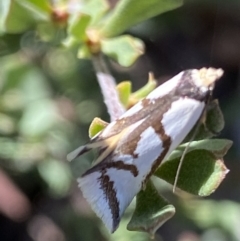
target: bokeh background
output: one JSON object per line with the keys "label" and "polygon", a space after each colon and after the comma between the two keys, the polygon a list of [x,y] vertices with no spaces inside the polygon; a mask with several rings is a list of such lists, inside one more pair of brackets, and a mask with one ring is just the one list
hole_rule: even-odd
{"label": "bokeh background", "polygon": [[[52,32],[43,25],[39,25],[37,30],[33,28],[20,34],[0,34],[0,241],[78,241],[107,240],[112,241],[149,240],[148,235],[127,231],[125,227],[135,204],[131,205],[121,223],[120,229],[113,235],[108,234],[100,220],[97,219],[78,189],[75,178],[81,174],[83,168],[94,155],[90,154],[70,164],[66,160],[66,154],[87,141],[89,125],[94,117],[98,116],[107,121],[109,120],[91,62],[77,59],[75,50],[66,49],[60,46],[64,34],[61,30]],[[227,1],[209,0],[189,0],[180,8],[151,19],[135,26],[127,32],[143,40],[146,46],[146,53],[130,68],[123,68],[112,61],[108,61],[111,71],[118,81],[131,80],[135,90],[146,83],[148,72],[152,70],[160,84],[182,70],[210,66],[223,68],[225,72],[224,77],[218,82],[213,97],[218,98],[225,117],[225,127],[219,137],[233,140],[234,144],[225,158],[225,162],[230,171],[226,178],[214,194],[204,199],[196,199],[185,194],[180,197],[172,194],[172,188],[163,184],[158,189],[176,206],[177,214],[159,229],[155,239],[165,241],[240,241],[240,109],[240,2],[236,0]],[[45,42],[37,36],[36,31],[49,31]],[[116,1],[111,1],[113,8]]]}

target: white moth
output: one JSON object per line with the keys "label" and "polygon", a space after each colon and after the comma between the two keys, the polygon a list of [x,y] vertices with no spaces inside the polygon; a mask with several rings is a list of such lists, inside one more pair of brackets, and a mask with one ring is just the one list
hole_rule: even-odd
{"label": "white moth", "polygon": [[154,90],[150,94],[127,111],[118,119],[112,122],[86,145],[80,147],[68,155],[68,160],[71,160],[94,148],[99,149],[99,156],[93,166],[77,180],[84,196],[90,204],[92,208],[111,232],[115,231],[125,210],[135,196],[144,186],[146,182],[159,166],[169,155],[184,139],[199,119],[205,107],[206,101],[214,86],[215,81],[219,79],[224,72],[220,69],[208,68],[203,68],[199,70],[196,69],[183,71]]}

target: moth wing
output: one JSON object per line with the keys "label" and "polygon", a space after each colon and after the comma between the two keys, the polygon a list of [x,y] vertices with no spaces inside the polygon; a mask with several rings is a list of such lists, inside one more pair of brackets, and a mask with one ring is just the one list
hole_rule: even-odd
{"label": "moth wing", "polygon": [[[140,119],[135,122],[137,123],[128,123],[130,124],[126,126],[123,124],[119,123],[115,121],[109,124],[104,130],[99,133],[88,143],[79,147],[67,155],[67,161],[71,161],[75,159],[85,153],[93,149],[95,149],[99,148],[99,150],[104,149],[108,149],[104,151],[103,152],[97,160],[96,163],[97,163],[104,159],[103,157],[107,154],[109,154],[111,149],[113,149],[116,145],[118,141],[128,130],[134,128],[132,127],[141,123],[141,122],[145,117],[145,116]],[[134,112],[140,108],[140,103],[137,103],[137,104],[127,111],[123,116],[124,117]]]}
{"label": "moth wing", "polygon": [[[163,152],[162,142],[152,127],[147,128],[143,133],[140,143],[140,148],[144,147],[143,154],[140,150],[138,157],[134,157],[130,154],[123,154],[122,143],[129,138],[129,134],[133,138],[131,128],[133,129],[140,125],[143,121],[140,121],[132,126],[122,137],[116,148],[104,159],[99,163],[90,169],[78,179],[79,186],[85,198],[95,212],[102,220],[110,232],[114,232],[118,226],[121,217],[127,207],[136,195],[141,189],[146,176],[151,169],[151,165],[156,158]],[[147,149],[151,148],[150,154]],[[132,139],[133,142],[136,141]]]}
{"label": "moth wing", "polygon": [[103,158],[113,150],[116,144],[121,137],[127,130],[127,128],[126,127],[123,131],[116,134],[112,135],[108,137],[100,138],[102,137],[98,136],[94,138],[88,143],[79,147],[67,155],[67,160],[70,161],[71,161],[82,155],[87,152],[93,149],[98,149],[101,151],[101,155],[99,157],[96,161],[96,163],[100,162]]}
{"label": "moth wing", "polygon": [[[102,151],[98,160],[99,162],[78,179],[79,187],[81,188],[83,195],[96,213],[103,221],[107,228],[113,233],[118,226],[121,216],[134,197],[139,191],[143,185],[145,180],[152,174],[163,160],[181,143],[200,117],[206,103],[187,97],[185,94],[177,99],[172,99],[170,105],[166,102],[162,102],[166,108],[155,112],[150,108],[148,112],[142,110],[143,106],[140,102],[122,116],[124,119],[118,119],[123,121],[123,126],[114,125],[118,122],[113,122],[108,125],[101,135],[102,138],[107,137],[105,141],[99,139],[94,142],[94,146],[84,146],[77,151],[83,153],[91,148],[97,148],[102,147]],[[146,99],[155,101],[156,98],[162,98],[170,92],[173,88],[172,83],[165,84],[166,89],[164,93],[156,89]],[[127,128],[127,135],[123,135],[123,131],[126,126],[126,119],[130,119],[136,112],[140,118],[133,120],[138,123],[130,124]],[[174,80],[174,88],[177,87],[181,74]],[[154,121],[150,118],[152,113],[160,117]],[[145,128],[139,128],[134,135],[133,130],[140,126]],[[130,144],[136,146],[133,148],[127,148]],[[125,148],[131,151],[130,153],[125,153]],[[141,125],[141,123],[146,124],[148,125]],[[135,138],[137,135],[140,139]],[[149,123],[147,121],[149,116]],[[109,137],[112,133],[114,135]]]}
{"label": "moth wing", "polygon": [[[87,144],[79,147],[67,155],[67,161],[71,161],[92,149],[101,148],[103,148],[107,146],[106,144],[113,143],[121,137],[128,129],[135,125],[135,123],[131,123],[131,122],[126,126],[125,120],[121,123],[114,121],[106,126],[106,128],[96,136]],[[121,116],[122,120],[125,118],[129,118],[130,117],[138,112],[143,110],[143,107],[141,101],[140,101],[128,110]],[[136,122],[140,122],[146,118],[151,114],[147,112],[146,115],[141,116],[139,119],[136,119]],[[101,161],[102,159],[103,158],[98,158],[97,163]]]}
{"label": "moth wing", "polygon": [[67,157],[67,159],[69,162],[73,160],[87,152],[91,150],[92,149],[99,148],[103,145],[102,142],[103,141],[97,141],[95,142],[91,142],[87,144],[81,146],[76,149],[68,154]]}
{"label": "moth wing", "polygon": [[[117,162],[105,162],[103,161],[93,167],[89,170],[81,177],[77,180],[84,197],[88,202],[99,218],[101,218],[103,222],[110,232],[114,232],[117,228],[119,224],[121,216],[134,197],[140,189],[143,181],[136,177],[137,171],[136,167],[134,170],[134,165],[127,165],[123,163]],[[128,168],[128,170],[124,169],[118,169],[118,164],[122,164],[121,168]]]}

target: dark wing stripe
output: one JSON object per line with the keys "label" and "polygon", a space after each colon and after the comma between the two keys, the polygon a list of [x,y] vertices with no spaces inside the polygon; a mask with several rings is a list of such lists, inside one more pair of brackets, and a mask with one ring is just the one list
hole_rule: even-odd
{"label": "dark wing stripe", "polygon": [[[136,177],[138,174],[138,170],[136,166],[132,164],[127,164],[120,160],[118,161],[106,162],[102,162],[93,167],[85,172],[82,176],[83,177],[92,173],[96,171],[100,171],[102,172],[110,168],[114,168],[118,170],[123,170],[131,172],[134,177]],[[111,157],[107,157],[110,158],[111,160]]]}
{"label": "dark wing stripe", "polygon": [[149,181],[148,180],[151,176],[157,169],[161,163],[163,159],[164,159],[170,148],[172,142],[171,137],[166,134],[163,126],[161,122],[159,121],[160,122],[155,122],[152,126],[155,130],[155,131],[159,136],[162,141],[163,149],[162,153],[160,155],[154,162],[150,171],[145,180],[145,181]]}
{"label": "dark wing stripe", "polygon": [[102,171],[102,175],[99,178],[100,184],[105,195],[105,198],[108,203],[111,210],[112,217],[113,223],[113,228],[112,232],[114,232],[118,226],[120,221],[120,219],[119,212],[120,214],[119,203],[117,197],[116,191],[114,188],[114,182],[110,180],[109,176],[105,174],[106,170],[104,171]]}

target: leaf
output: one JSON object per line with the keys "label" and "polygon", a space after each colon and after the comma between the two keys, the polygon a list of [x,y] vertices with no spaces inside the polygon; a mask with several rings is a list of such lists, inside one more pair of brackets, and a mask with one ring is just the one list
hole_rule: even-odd
{"label": "leaf", "polygon": [[10,33],[19,33],[24,31],[28,29],[33,25],[34,25],[36,21],[45,21],[49,20],[51,11],[50,5],[48,0],[40,0],[42,1],[36,0],[4,0],[0,2],[0,32],[2,31]]}
{"label": "leaf", "polygon": [[81,59],[88,59],[92,56],[91,55],[90,51],[87,45],[85,44],[84,44],[80,46],[78,50],[77,57]]}
{"label": "leaf", "polygon": [[125,67],[128,67],[132,65],[140,55],[142,55],[144,51],[144,45],[142,41],[129,35],[122,35],[124,36],[108,39],[106,39],[101,41],[102,47],[102,52],[104,53],[115,60],[121,65]]}
{"label": "leaf", "polygon": [[60,197],[65,196],[67,193],[70,187],[71,183],[71,173],[68,165],[63,162],[53,159],[49,159],[45,161],[42,161],[38,166],[38,170],[40,174],[43,179],[48,185],[50,193],[55,196]]}
{"label": "leaf", "polygon": [[209,131],[215,135],[220,133],[224,127],[224,118],[218,102],[218,100],[214,100],[208,105],[207,110],[206,127]]}
{"label": "leaf", "polygon": [[191,200],[186,203],[184,201],[182,205],[187,216],[189,218],[195,222],[201,229],[208,229],[214,227],[219,227],[220,230],[224,230],[235,237],[239,237],[238,230],[234,224],[239,222],[240,211],[240,207],[239,203],[233,201],[223,200],[225,201],[215,200],[217,201],[211,200]]}
{"label": "leaf", "polygon": [[[217,159],[212,153],[206,150],[195,150],[186,154],[183,161],[179,176],[177,183],[177,187],[187,192],[197,195],[203,196],[207,196],[214,192],[224,178],[228,171],[228,170],[221,159]],[[181,158],[177,158],[172,160],[164,162],[158,169],[154,174],[158,177],[172,184],[174,183],[175,178],[180,159]]]}
{"label": "leaf", "polygon": [[[201,124],[200,125],[194,138],[195,140],[199,140],[213,137],[220,133],[224,127],[224,118],[218,102],[217,100],[213,100],[212,102],[208,104],[206,111],[205,117]],[[192,130],[187,136],[183,142],[187,142],[191,139],[194,134],[197,123],[194,128]]]}
{"label": "leaf", "polygon": [[48,0],[40,0],[42,1],[36,0],[15,0],[16,2],[22,6],[32,14],[35,19],[42,20],[49,20],[49,17],[51,13],[51,7]]}
{"label": "leaf", "polygon": [[96,119],[95,117],[90,125],[89,130],[89,137],[91,138],[93,137],[105,128],[108,124],[108,123],[104,121],[99,118],[96,117]]}
{"label": "leaf", "polygon": [[23,7],[13,0],[3,0],[5,1],[0,1],[0,32],[17,33],[22,32],[26,30],[31,26],[32,26],[34,22],[30,13]]}
{"label": "leaf", "polygon": [[75,38],[76,40],[81,41],[79,40],[84,41],[86,38],[86,29],[88,25],[90,22],[91,18],[89,15],[83,14],[76,14],[72,16],[69,22],[68,29],[68,34]]}
{"label": "leaf", "polygon": [[19,125],[19,129],[20,133],[24,136],[28,136],[35,137],[43,135],[48,132],[51,128],[55,126],[58,121],[59,117],[57,109],[57,106],[51,101],[47,99],[43,99],[41,100],[32,102],[32,103],[28,105],[20,121]]}
{"label": "leaf", "polygon": [[[49,98],[51,94],[49,86],[47,81],[43,73],[37,68],[29,63],[24,63],[21,61],[21,57],[17,54],[13,55],[9,55],[4,58],[0,59],[0,64],[2,72],[0,73],[5,76],[3,84],[1,90],[1,96],[6,93],[15,89],[24,103],[24,104],[28,105],[36,100],[40,100],[42,99]],[[14,98],[8,100],[12,102],[16,105],[19,104],[20,100],[16,100],[17,103],[14,103]]]}
{"label": "leaf", "polygon": [[126,0],[120,0],[111,13],[107,19],[105,19],[104,25],[101,30],[103,36],[108,37],[112,37],[118,35],[126,30],[130,27],[134,25],[147,19],[151,18],[167,11],[172,10],[179,7],[183,4],[183,0]]}
{"label": "leaf", "polygon": [[79,41],[75,40],[77,39],[73,37],[74,36],[68,35],[67,38],[66,38],[62,41],[62,45],[66,48],[68,49],[69,48],[73,48],[71,47],[77,46],[79,45]]}
{"label": "leaf", "polygon": [[16,151],[16,145],[14,141],[13,142],[13,138],[10,138],[0,137],[0,147],[1,145],[0,151],[0,155],[3,161],[3,159],[8,159],[13,158],[14,154]]}
{"label": "leaf", "polygon": [[121,102],[124,106],[125,107],[129,106],[128,105],[129,99],[131,93],[132,85],[130,81],[124,81],[122,82],[117,85],[117,89],[119,97],[119,98]]}
{"label": "leaf", "polygon": [[128,230],[133,231],[142,231],[150,233],[151,236],[154,236],[159,227],[161,226],[169,219],[175,214],[175,210],[174,206],[169,204],[165,199],[160,196],[150,180],[147,184],[146,189],[139,192],[137,196],[136,204],[136,208],[130,221],[127,227]]}
{"label": "leaf", "polygon": [[49,153],[46,148],[45,144],[41,142],[36,142],[30,141],[28,142],[18,141],[14,143],[14,151],[10,153],[8,153],[9,158],[11,158],[14,165],[17,169],[22,171],[26,171],[28,170],[41,161],[46,158],[46,157]]}
{"label": "leaf", "polygon": [[37,37],[38,35],[40,39],[45,42],[50,42],[53,44],[57,44],[61,42],[62,38],[64,38],[65,32],[61,29],[54,23],[49,21],[50,22],[46,22],[40,23],[36,26]]}
{"label": "leaf", "polygon": [[99,19],[108,11],[109,7],[109,5],[107,1],[105,0],[82,0],[81,3],[81,5],[79,10],[82,14],[83,13],[87,14],[91,16],[91,25],[98,23]]}
{"label": "leaf", "polygon": [[[10,34],[1,34],[2,29],[1,28],[1,22],[0,24],[0,33],[1,37],[0,46],[0,57],[7,55],[10,55],[16,52],[20,49],[20,45],[21,43],[20,41],[22,36],[20,35],[22,34],[15,34],[14,37]],[[1,16],[0,18],[1,20]]]}
{"label": "leaf", "polygon": [[[204,140],[196,141],[192,141],[190,144],[190,145],[187,150],[187,153],[192,151],[195,150],[206,150],[210,152],[216,156],[214,157],[221,158],[225,155],[232,145],[233,142],[229,140],[225,139],[206,139]],[[187,143],[180,145],[177,149],[172,152],[168,158],[168,160],[174,159],[180,157],[181,157],[185,149],[188,145],[188,143]]]}
{"label": "leaf", "polygon": [[129,105],[132,106],[136,104],[139,101],[144,98],[151,92],[155,89],[157,85],[157,81],[154,78],[153,74],[151,73],[149,73],[149,78],[147,84],[135,92],[131,94],[130,98],[129,99]]}
{"label": "leaf", "polygon": [[5,114],[0,112],[0,135],[7,135],[12,134],[15,130],[15,120],[11,117]]}
{"label": "leaf", "polygon": [[[113,233],[110,234],[106,232],[107,238],[108,241],[153,241],[153,240],[148,233],[138,232],[134,232],[130,231],[125,227],[128,225],[129,219],[129,215],[128,213],[133,213],[133,211],[130,206],[130,208],[127,210],[127,215],[124,215],[122,219],[121,218],[121,223],[117,230]],[[129,210],[130,209],[132,210]]]}

